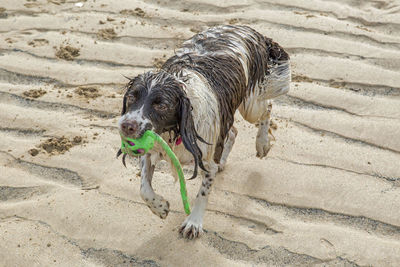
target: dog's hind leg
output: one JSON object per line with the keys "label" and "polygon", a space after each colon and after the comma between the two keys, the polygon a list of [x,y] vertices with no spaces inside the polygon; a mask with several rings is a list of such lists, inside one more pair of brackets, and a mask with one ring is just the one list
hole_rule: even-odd
{"label": "dog's hind leg", "polygon": [[155,166],[155,162],[157,159],[153,154],[153,158],[150,154],[146,154],[140,158],[141,172],[141,183],[140,194],[142,198],[153,213],[163,219],[166,218],[169,212],[169,202],[165,200],[162,196],[156,194],[153,189],[151,183],[154,172]]}
{"label": "dog's hind leg", "polygon": [[261,158],[265,157],[268,153],[271,147],[269,133],[272,104],[270,100],[262,100],[255,98],[254,99],[250,98],[245,102],[246,104],[244,108],[243,103],[239,108],[239,110],[245,120],[258,126],[258,130],[256,140],[256,147],[257,157]]}
{"label": "dog's hind leg", "polygon": [[256,149],[257,153],[256,156],[260,158],[262,158],[266,156],[269,151],[271,147],[270,140],[269,135],[268,137],[270,126],[270,120],[271,116],[272,104],[269,100],[268,102],[267,109],[266,111],[260,119],[258,123],[258,130],[256,140]]}
{"label": "dog's hind leg", "polygon": [[[271,148],[270,140],[268,135],[269,131],[272,105],[271,99],[287,93],[290,88],[291,77],[290,64],[289,60],[278,61],[280,60],[271,63],[269,67],[269,71],[264,78],[264,81],[257,86],[246,98],[239,107],[239,111],[245,120],[251,123],[258,125],[258,131],[256,141],[256,145],[257,157],[264,158]],[[275,48],[278,46],[275,42],[274,44]]]}
{"label": "dog's hind leg", "polygon": [[224,145],[223,151],[221,157],[218,167],[218,171],[223,171],[229,155],[232,149],[235,142],[236,137],[238,132],[236,128],[233,125],[230,129]]}
{"label": "dog's hind leg", "polygon": [[211,164],[207,164],[208,173],[202,173],[202,183],[200,187],[199,191],[196,197],[194,205],[190,215],[186,218],[182,225],[181,224],[180,232],[185,238],[192,239],[197,237],[203,232],[202,228],[203,218],[207,204],[208,200],[209,193],[211,192],[211,187],[215,179],[216,174],[218,166],[214,162]]}

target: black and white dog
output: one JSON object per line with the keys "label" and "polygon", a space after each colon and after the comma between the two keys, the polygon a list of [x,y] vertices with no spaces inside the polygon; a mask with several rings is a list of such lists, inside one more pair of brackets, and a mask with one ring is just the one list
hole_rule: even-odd
{"label": "black and white dog", "polygon": [[[197,176],[198,166],[201,168],[202,184],[197,195],[192,212],[182,224],[180,231],[187,238],[197,237],[202,231],[202,222],[210,191],[217,172],[223,169],[235,140],[237,132],[233,125],[235,111],[238,109],[245,120],[258,126],[256,145],[257,156],[263,158],[271,148],[268,136],[271,108],[270,99],[289,92],[291,78],[289,56],[278,44],[247,26],[218,26],[197,34],[185,42],[173,57],[169,58],[159,71],[142,74],[130,80],[123,101],[122,116],[119,121],[119,130],[124,137],[139,138],[148,128],[159,134],[168,142],[182,164],[194,164],[193,178]],[[152,212],[163,219],[167,217],[169,210],[169,202],[154,192],[151,183],[156,163],[162,159],[170,161],[160,147],[156,146],[152,151],[141,157],[141,196]],[[171,163],[171,171],[176,178],[176,171]]]}

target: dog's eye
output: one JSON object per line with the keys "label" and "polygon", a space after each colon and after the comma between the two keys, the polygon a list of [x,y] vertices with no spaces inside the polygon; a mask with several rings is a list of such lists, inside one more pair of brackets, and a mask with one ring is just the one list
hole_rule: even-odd
{"label": "dog's eye", "polygon": [[160,111],[166,111],[168,108],[168,106],[160,101],[161,100],[157,100],[153,101],[152,105],[155,110]]}
{"label": "dog's eye", "polygon": [[133,92],[127,95],[127,103],[130,104],[134,103],[137,99],[139,94],[138,91],[133,91]]}

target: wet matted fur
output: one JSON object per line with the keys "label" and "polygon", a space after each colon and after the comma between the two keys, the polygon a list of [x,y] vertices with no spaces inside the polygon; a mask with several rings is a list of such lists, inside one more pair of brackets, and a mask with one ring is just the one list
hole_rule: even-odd
{"label": "wet matted fur", "polygon": [[[122,115],[119,124],[121,134],[134,138],[140,137],[146,129],[151,129],[163,136],[177,155],[182,164],[194,164],[193,179],[198,173],[198,165],[202,170],[203,182],[196,199],[192,213],[186,219],[181,228],[183,235],[190,238],[197,237],[202,230],[202,220],[211,186],[217,171],[223,169],[237,133],[233,126],[235,113],[237,109],[247,121],[258,125],[256,144],[257,156],[263,157],[268,153],[270,146],[268,135],[271,107],[270,99],[286,93],[290,85],[290,67],[289,56],[278,44],[247,26],[218,26],[197,34],[187,41],[178,49],[173,57],[169,58],[159,71],[145,73],[130,80],[123,101]],[[155,163],[161,159],[168,160],[161,148],[156,146],[155,149],[141,158],[142,177],[141,194],[145,202],[156,215],[165,218],[169,210],[169,203],[162,197],[154,193],[151,183]],[[176,174],[172,166],[172,174]],[[181,139],[184,145],[179,145]]]}

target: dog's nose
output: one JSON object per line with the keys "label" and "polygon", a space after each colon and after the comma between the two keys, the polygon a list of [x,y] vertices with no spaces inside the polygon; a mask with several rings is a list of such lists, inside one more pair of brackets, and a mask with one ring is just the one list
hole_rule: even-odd
{"label": "dog's nose", "polygon": [[138,129],[138,123],[135,121],[126,121],[121,124],[121,129],[124,135],[127,137],[135,135]]}

